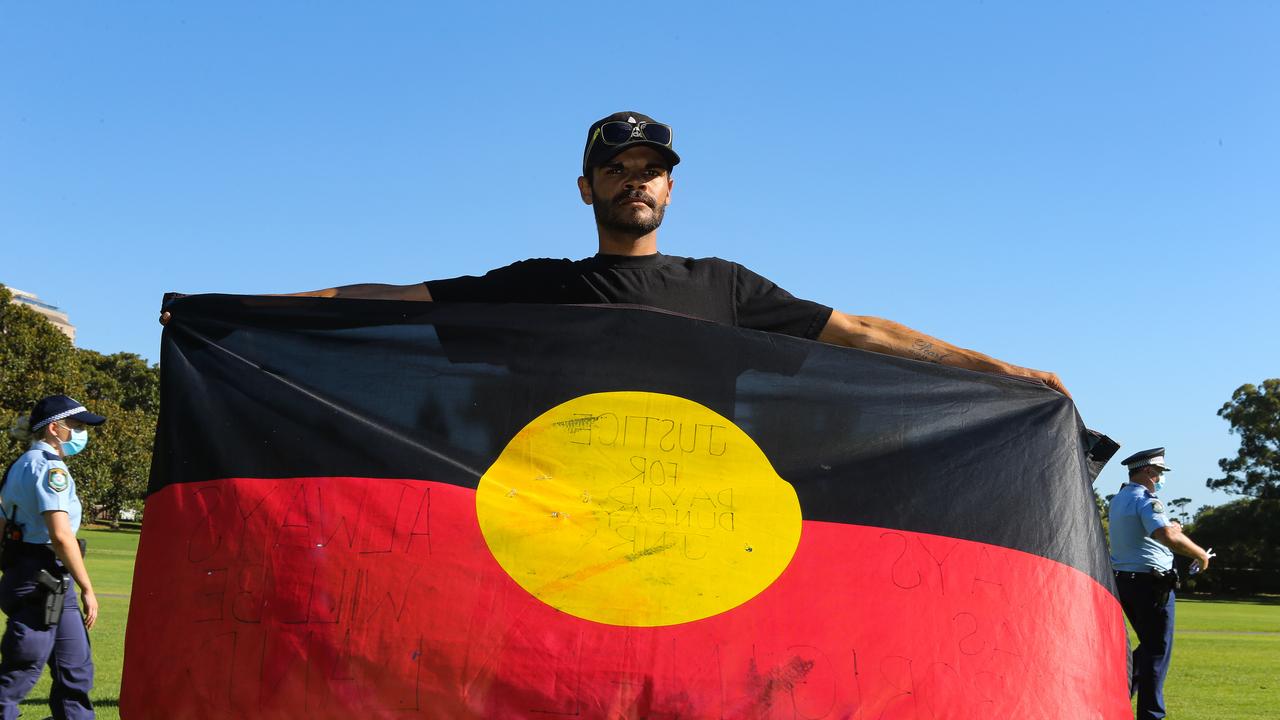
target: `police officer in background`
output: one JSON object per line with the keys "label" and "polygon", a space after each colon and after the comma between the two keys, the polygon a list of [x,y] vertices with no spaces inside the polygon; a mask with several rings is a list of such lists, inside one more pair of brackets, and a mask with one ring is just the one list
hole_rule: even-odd
{"label": "police officer in background", "polygon": [[[13,720],[19,716],[18,705],[38,680],[46,663],[51,668],[52,680],[49,702],[55,720],[83,720],[95,717],[89,696],[94,672],[87,632],[96,623],[98,605],[76,536],[81,520],[81,504],[65,459],[86,447],[88,426],[102,425],[106,418],[87,411],[81,404],[63,394],[45,398],[36,404],[27,424],[31,447],[9,467],[0,486],[0,505],[4,512],[3,575],[0,579],[0,608],[9,618],[0,646],[0,720]],[[78,585],[84,607],[83,619],[74,592]]]}
{"label": "police officer in background", "polygon": [[1168,519],[1158,494],[1165,484],[1164,475],[1171,470],[1165,463],[1165,448],[1156,448],[1136,453],[1121,462],[1128,468],[1129,480],[1111,500],[1109,511],[1110,546],[1116,583],[1123,610],[1140,641],[1132,654],[1131,694],[1137,692],[1137,720],[1146,720],[1166,717],[1163,687],[1171,657],[1175,614],[1174,589],[1177,579],[1173,566],[1173,552],[1194,558],[1203,570],[1208,567],[1210,555],[1183,533],[1179,523]]}

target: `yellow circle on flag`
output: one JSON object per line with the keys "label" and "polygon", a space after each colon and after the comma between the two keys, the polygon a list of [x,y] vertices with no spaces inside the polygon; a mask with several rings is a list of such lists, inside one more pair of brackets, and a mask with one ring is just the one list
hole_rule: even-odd
{"label": "yellow circle on flag", "polygon": [[795,489],[777,474],[757,444],[731,421],[700,404],[672,395],[627,391],[583,395],[551,409],[522,428],[480,480],[476,495],[478,521],[486,542],[498,563],[519,585],[544,602],[576,617],[612,625],[649,627],[684,623],[716,615],[750,600],[774,582],[790,562],[799,543],[803,519]]}

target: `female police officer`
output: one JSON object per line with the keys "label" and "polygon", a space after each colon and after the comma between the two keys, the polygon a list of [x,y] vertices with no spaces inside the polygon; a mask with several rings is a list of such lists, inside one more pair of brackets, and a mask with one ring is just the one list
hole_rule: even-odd
{"label": "female police officer", "polygon": [[[87,442],[87,425],[99,425],[106,421],[63,394],[39,400],[27,422],[32,446],[10,466],[0,486],[0,505],[5,513],[3,572],[0,582],[0,607],[9,618],[0,646],[0,720],[18,718],[18,704],[37,681],[46,663],[51,667],[52,685],[49,702],[54,719],[79,720],[95,717],[89,695],[93,682],[93,668],[87,632],[96,623],[98,604],[75,535],[81,521],[81,504],[64,459],[82,450]],[[78,585],[84,606],[83,625],[74,590]]]}

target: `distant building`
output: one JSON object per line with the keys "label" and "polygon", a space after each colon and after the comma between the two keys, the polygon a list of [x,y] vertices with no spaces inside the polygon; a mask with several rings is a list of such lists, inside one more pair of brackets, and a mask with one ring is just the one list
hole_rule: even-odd
{"label": "distant building", "polygon": [[69,321],[68,315],[58,307],[41,300],[35,295],[12,287],[6,286],[11,293],[15,302],[23,304],[45,317],[74,343],[76,333],[76,329]]}

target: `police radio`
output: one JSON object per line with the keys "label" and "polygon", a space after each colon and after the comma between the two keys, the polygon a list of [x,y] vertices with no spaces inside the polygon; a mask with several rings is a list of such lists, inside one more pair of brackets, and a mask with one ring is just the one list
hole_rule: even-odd
{"label": "police radio", "polygon": [[14,504],[12,517],[0,507],[0,515],[3,519],[3,529],[0,533],[0,570],[8,570],[17,562],[22,546],[24,536],[22,524],[16,522],[18,506]]}

